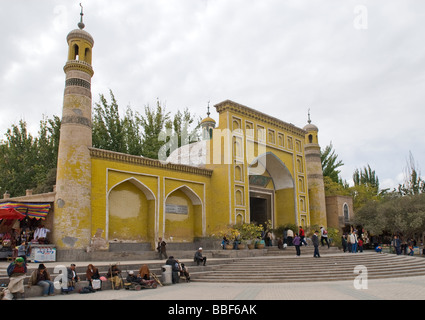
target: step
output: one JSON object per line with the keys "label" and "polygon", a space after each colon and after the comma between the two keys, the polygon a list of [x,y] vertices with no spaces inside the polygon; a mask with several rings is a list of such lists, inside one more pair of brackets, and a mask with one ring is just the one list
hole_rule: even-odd
{"label": "step", "polygon": [[416,257],[400,256],[389,254],[379,254],[370,252],[364,254],[341,254],[333,256],[327,256],[319,259],[311,257],[265,257],[262,259],[243,259],[219,268],[214,267],[212,272],[205,273],[194,273],[192,279],[193,281],[220,282],[272,282],[307,281],[325,281],[351,279],[355,279],[354,268],[359,265],[366,266],[368,273],[368,278],[391,278],[403,276],[425,275],[425,260]]}

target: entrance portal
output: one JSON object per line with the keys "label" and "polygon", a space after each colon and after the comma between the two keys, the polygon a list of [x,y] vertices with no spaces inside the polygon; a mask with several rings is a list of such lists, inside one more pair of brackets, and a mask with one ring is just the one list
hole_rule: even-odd
{"label": "entrance portal", "polygon": [[255,222],[259,224],[265,225],[266,221],[271,219],[271,194],[266,194],[260,193],[250,192],[250,222]]}

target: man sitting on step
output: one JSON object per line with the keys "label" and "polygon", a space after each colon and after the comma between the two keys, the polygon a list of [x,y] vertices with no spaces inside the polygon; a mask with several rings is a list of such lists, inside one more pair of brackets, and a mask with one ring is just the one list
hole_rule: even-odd
{"label": "man sitting on step", "polygon": [[206,264],[207,257],[203,257],[202,252],[202,247],[200,247],[196,252],[194,258],[194,260],[197,264],[199,267],[200,262],[203,262],[203,266],[207,265]]}

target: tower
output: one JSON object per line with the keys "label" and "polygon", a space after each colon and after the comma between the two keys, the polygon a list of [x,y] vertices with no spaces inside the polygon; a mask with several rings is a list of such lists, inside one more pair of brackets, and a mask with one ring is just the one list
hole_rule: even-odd
{"label": "tower", "polygon": [[310,221],[311,225],[317,225],[327,227],[326,207],[324,186],[322,165],[321,164],[321,159],[320,146],[318,140],[318,127],[311,123],[310,112],[308,113],[308,124],[303,128],[306,132],[305,143],[305,151],[308,192],[309,196],[310,210]]}
{"label": "tower", "polygon": [[208,105],[207,118],[205,118],[202,120],[200,125],[202,130],[202,140],[210,140],[212,139],[213,129],[215,128],[216,122],[215,120],[210,117],[210,113],[209,108],[210,110],[209,103]]}
{"label": "tower", "polygon": [[94,73],[92,66],[92,50],[94,43],[92,36],[87,32],[83,30],[85,26],[83,22],[83,8],[81,7],[81,19],[78,25],[78,29],[72,30],[67,36],[67,41],[69,48],[67,61],[64,67],[64,71],[66,76],[63,103],[62,117],[58,155],[53,238],[58,249],[81,249],[88,246],[91,236],[91,161],[89,148],[92,144],[92,123],[91,118],[92,110],[91,79]]}

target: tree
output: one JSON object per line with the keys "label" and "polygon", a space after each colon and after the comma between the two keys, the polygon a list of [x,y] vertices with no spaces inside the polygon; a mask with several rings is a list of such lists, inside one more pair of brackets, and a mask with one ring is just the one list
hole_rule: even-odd
{"label": "tree", "polygon": [[323,175],[331,178],[331,180],[337,183],[341,183],[342,185],[342,180],[339,175],[340,174],[340,170],[336,170],[340,167],[344,165],[342,161],[343,160],[337,160],[338,156],[333,149],[333,147],[332,142],[327,146],[326,146],[323,152],[321,150],[321,161],[322,165]]}
{"label": "tree", "polygon": [[103,94],[100,94],[100,103],[95,103],[93,119],[93,130],[92,134],[93,140],[92,144],[96,148],[126,153],[127,149],[125,139],[125,134],[123,122],[120,118],[119,113],[119,107],[112,91],[110,90],[111,103],[109,105]]}
{"label": "tree", "polygon": [[12,125],[12,128],[9,128],[6,133],[6,141],[2,144],[0,158],[0,182],[2,186],[2,193],[7,191],[12,195],[17,196],[24,195],[26,189],[32,189],[36,185],[34,181],[35,172],[34,165],[36,162],[36,145],[33,137],[27,130],[27,125],[25,121],[20,120],[18,125]]}
{"label": "tree", "polygon": [[403,196],[406,195],[416,195],[421,193],[425,193],[425,181],[421,177],[420,169],[418,169],[415,163],[414,158],[411,152],[409,152],[409,158],[407,161],[407,165],[405,169],[405,181],[403,184],[399,184],[398,189],[398,193]]}
{"label": "tree", "polygon": [[163,108],[158,99],[157,103],[156,110],[150,108],[149,105],[145,106],[145,113],[144,117],[140,116],[137,116],[138,121],[140,121],[143,131],[142,135],[143,141],[143,145],[142,152],[143,156],[153,159],[158,159],[158,155],[159,149],[167,142],[160,139],[160,135],[164,128],[166,123],[170,118],[170,112],[165,112],[165,108]]}

